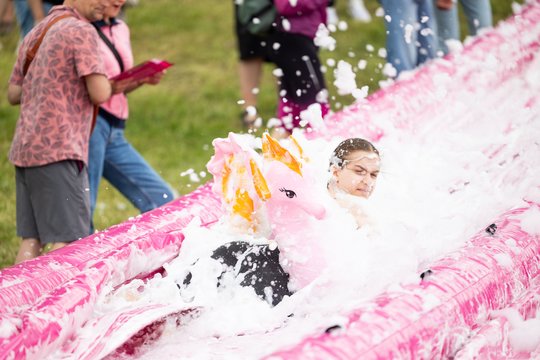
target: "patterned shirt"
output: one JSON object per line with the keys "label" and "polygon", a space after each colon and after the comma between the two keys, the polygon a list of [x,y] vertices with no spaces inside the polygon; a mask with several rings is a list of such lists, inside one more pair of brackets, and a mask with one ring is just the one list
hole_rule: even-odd
{"label": "patterned shirt", "polygon": [[[42,21],[24,38],[10,80],[11,84],[22,86],[20,113],[9,155],[10,161],[15,165],[21,167],[39,166],[70,159],[88,162],[88,143],[90,135],[93,112],[93,105],[89,97],[84,77],[91,74],[105,74],[99,51],[99,38],[92,25],[72,8],[62,6],[53,8],[48,16]],[[49,29],[26,75],[23,77],[23,66],[26,52],[33,47],[48,22],[52,19],[70,12],[74,16],[60,20]]]}

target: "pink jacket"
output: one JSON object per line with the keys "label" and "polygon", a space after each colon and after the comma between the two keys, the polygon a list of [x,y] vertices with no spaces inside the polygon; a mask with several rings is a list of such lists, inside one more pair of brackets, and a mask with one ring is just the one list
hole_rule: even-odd
{"label": "pink jacket", "polygon": [[[281,31],[304,35],[309,37],[314,38],[320,23],[326,24],[326,10],[329,0],[273,0],[278,12],[278,29]],[[289,23],[289,26],[284,25],[284,19]],[[295,4],[294,7],[291,3]]]}

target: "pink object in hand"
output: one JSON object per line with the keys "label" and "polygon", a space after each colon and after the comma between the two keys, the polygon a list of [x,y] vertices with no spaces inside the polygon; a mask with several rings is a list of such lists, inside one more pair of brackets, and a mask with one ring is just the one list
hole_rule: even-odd
{"label": "pink object in hand", "polygon": [[139,81],[152,76],[172,66],[173,64],[163,60],[156,59],[152,59],[135,66],[134,67],[123,72],[110,79],[117,81],[128,79],[130,78],[134,81]]}

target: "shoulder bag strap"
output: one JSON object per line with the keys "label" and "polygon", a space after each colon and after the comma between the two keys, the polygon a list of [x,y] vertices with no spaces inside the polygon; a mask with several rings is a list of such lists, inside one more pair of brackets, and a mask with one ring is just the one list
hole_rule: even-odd
{"label": "shoulder bag strap", "polygon": [[[114,45],[108,38],[101,30],[99,26],[95,23],[91,23],[95,28],[98,34],[103,41],[108,47],[111,51],[116,59],[120,67],[121,72],[124,72],[125,67],[122,59],[119,53]],[[99,112],[99,105],[96,105],[94,109],[94,117],[92,125],[92,130],[95,126],[95,124],[97,116]]]}
{"label": "shoulder bag strap", "polygon": [[91,24],[96,28],[98,34],[103,41],[109,48],[115,57],[120,67],[121,72],[124,72],[125,67],[122,59],[119,53],[114,45],[104,33],[103,33],[98,25],[94,23]]}
{"label": "shoulder bag strap", "polygon": [[30,65],[34,59],[41,44],[46,34],[51,27],[57,22],[61,20],[70,17],[74,16],[70,14],[65,14],[55,18],[48,22],[38,39],[32,48],[27,51],[25,61],[23,67],[23,77],[27,74]]}

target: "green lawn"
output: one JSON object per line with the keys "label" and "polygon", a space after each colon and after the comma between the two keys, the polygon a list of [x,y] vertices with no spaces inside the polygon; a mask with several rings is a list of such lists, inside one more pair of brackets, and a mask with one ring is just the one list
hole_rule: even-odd
{"label": "green lawn", "polygon": [[[213,152],[211,144],[212,139],[225,136],[230,131],[242,131],[239,119],[239,87],[237,73],[237,53],[232,21],[232,1],[198,0],[141,0],[140,6],[127,10],[136,62],[156,57],[166,59],[175,63],[159,86],[142,88],[130,95],[130,119],[126,133],[132,143],[179,194],[186,194],[200,184],[189,182],[189,177],[180,175],[187,170],[202,171]],[[18,247],[18,239],[15,233],[15,204],[14,171],[6,158],[18,114],[18,108],[9,106],[6,101],[7,83],[15,58],[15,52],[18,36],[13,32],[0,38],[0,268],[11,265]],[[321,55],[324,63],[329,59],[349,61],[354,67],[361,58],[368,61],[367,69],[357,72],[357,85],[369,85],[370,92],[377,90],[381,77],[380,70],[385,61],[376,54],[378,49],[384,47],[384,28],[381,18],[374,17],[370,24],[354,23],[347,17],[346,0],[339,0],[338,12],[343,20],[348,21],[348,30],[334,33],[338,45],[334,52],[323,51]],[[120,194],[104,181],[101,187],[95,219],[96,228],[103,229],[122,221],[138,213]],[[275,83],[271,74],[272,67],[267,64],[260,94],[259,109],[264,119],[272,118],[276,102]],[[335,110],[352,102],[352,97],[338,97],[332,84],[334,78],[330,66],[326,76]],[[495,21],[505,18],[511,13],[510,0],[491,0]],[[373,15],[379,6],[375,0],[364,0]],[[366,48],[369,43],[376,50],[370,53]]]}

